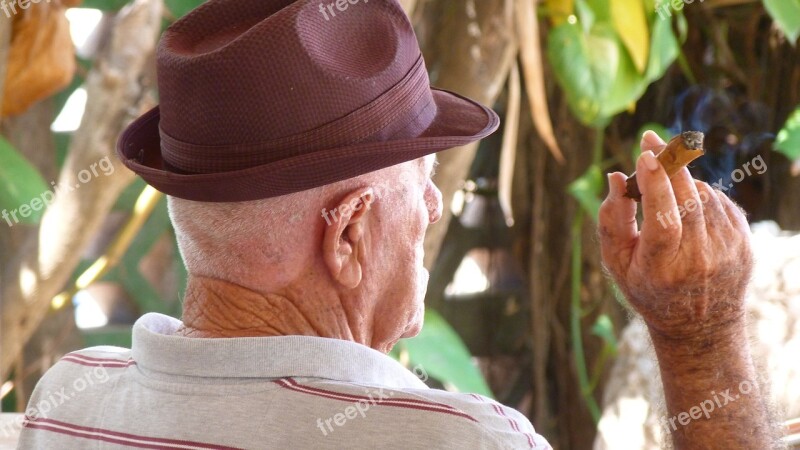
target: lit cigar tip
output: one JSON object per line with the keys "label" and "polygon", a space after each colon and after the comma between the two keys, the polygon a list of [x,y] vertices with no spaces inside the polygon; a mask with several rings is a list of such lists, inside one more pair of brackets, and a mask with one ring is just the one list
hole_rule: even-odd
{"label": "lit cigar tip", "polygon": [[685,147],[691,150],[703,150],[704,136],[703,132],[692,131],[688,131],[681,134]]}

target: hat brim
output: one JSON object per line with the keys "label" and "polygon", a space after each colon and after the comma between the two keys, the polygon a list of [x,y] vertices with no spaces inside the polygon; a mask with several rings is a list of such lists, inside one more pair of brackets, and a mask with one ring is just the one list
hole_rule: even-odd
{"label": "hat brim", "polygon": [[123,164],[143,178],[147,183],[165,194],[189,200],[207,202],[233,202],[257,200],[298,192],[343,180],[419,158],[429,154],[477,141],[493,133],[499,126],[499,118],[494,111],[469,99],[448,91],[431,88],[438,112],[429,127],[416,138],[355,144],[350,146],[321,150],[274,162],[240,170],[203,174],[183,174],[170,169],[161,156],[159,127],[160,115],[158,106],[140,117],[127,128],[118,141],[117,152]]}

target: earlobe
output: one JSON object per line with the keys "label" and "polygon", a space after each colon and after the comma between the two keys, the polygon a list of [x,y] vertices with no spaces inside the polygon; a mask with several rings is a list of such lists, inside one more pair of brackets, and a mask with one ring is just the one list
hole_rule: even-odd
{"label": "earlobe", "polygon": [[[366,198],[372,199],[372,188],[367,188],[354,191],[346,195],[339,203],[340,216],[338,220],[325,227],[322,244],[324,261],[333,279],[344,287],[350,289],[356,288],[361,282],[363,274],[362,267],[367,256],[367,247],[365,237],[365,226],[368,221],[371,211]],[[355,208],[351,206],[356,204],[365,203],[366,207]],[[344,208],[340,205],[346,205],[351,207]]]}

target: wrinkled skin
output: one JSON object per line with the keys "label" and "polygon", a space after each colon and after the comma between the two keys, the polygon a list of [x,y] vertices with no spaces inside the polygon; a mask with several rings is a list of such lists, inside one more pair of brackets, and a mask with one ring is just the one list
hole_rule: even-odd
{"label": "wrinkled skin", "polygon": [[[666,144],[650,131],[642,139],[642,155],[637,163],[638,186],[642,194],[643,221],[640,228],[636,219],[637,205],[634,200],[624,197],[626,177],[623,173],[609,174],[610,191],[599,212],[599,233],[603,263],[632,306],[647,325],[660,366],[668,412],[659,423],[671,436],[675,449],[758,449],[779,448],[749,349],[745,323],[744,301],[753,266],[748,224],[742,211],[722,193],[712,189],[705,183],[692,179],[686,167],[670,179],[653,154]],[[709,414],[700,414],[700,405],[715,407]],[[716,404],[722,391],[731,396]],[[741,386],[752,386],[746,394]]]}
{"label": "wrinkled skin", "polygon": [[[744,313],[744,296],[752,271],[753,261],[747,221],[740,209],[722,192],[712,189],[708,184],[692,179],[687,168],[681,169],[670,181],[659,164],[655,173],[641,159],[637,171],[644,180],[648,191],[642,202],[645,218],[639,231],[636,223],[636,203],[623,197],[625,176],[619,173],[609,175],[610,193],[600,212],[601,249],[603,261],[634,309],[640,313],[650,328],[668,337],[690,337],[722,328],[727,323],[740,320]],[[642,148],[659,150],[664,144],[655,134],[646,134]],[[679,220],[678,205],[683,205],[687,213]]]}

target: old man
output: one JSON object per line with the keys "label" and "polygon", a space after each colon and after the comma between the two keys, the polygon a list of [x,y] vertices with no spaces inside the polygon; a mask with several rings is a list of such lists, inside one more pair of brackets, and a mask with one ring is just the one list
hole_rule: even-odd
{"label": "old man", "polygon": [[[396,0],[377,0],[322,16],[317,2],[280,0],[211,0],[167,29],[157,52],[161,105],[134,122],[119,140],[118,153],[128,167],[169,197],[170,214],[189,275],[182,321],[156,314],[145,314],[134,326],[132,349],[94,348],[67,355],[44,376],[32,397],[32,406],[54,392],[68,392],[72,383],[99,367],[108,371],[107,381],[94,383],[47,413],[29,412],[19,448],[163,448],[178,449],[443,448],[551,448],[521,413],[481,396],[428,389],[422,381],[385,354],[400,340],[420,332],[428,274],[422,266],[425,229],[441,217],[442,196],[431,180],[436,152],[478,140],[496,130],[500,121],[493,110],[450,92],[432,88],[412,27]],[[691,179],[686,170],[670,181],[650,151],[638,161],[645,220],[641,231],[636,227],[636,203],[623,197],[624,175],[610,176],[611,191],[600,215],[604,262],[648,325],[661,366],[670,415],[691,414],[711,393],[756,378],[746,343],[741,306],[751,266],[747,224],[740,211],[724,196]],[[757,383],[747,397],[675,429],[677,448],[765,448],[771,435]],[[658,211],[670,212],[702,191],[712,199],[666,231],[649,219]],[[649,133],[642,142],[645,150],[657,150],[663,143]]]}

